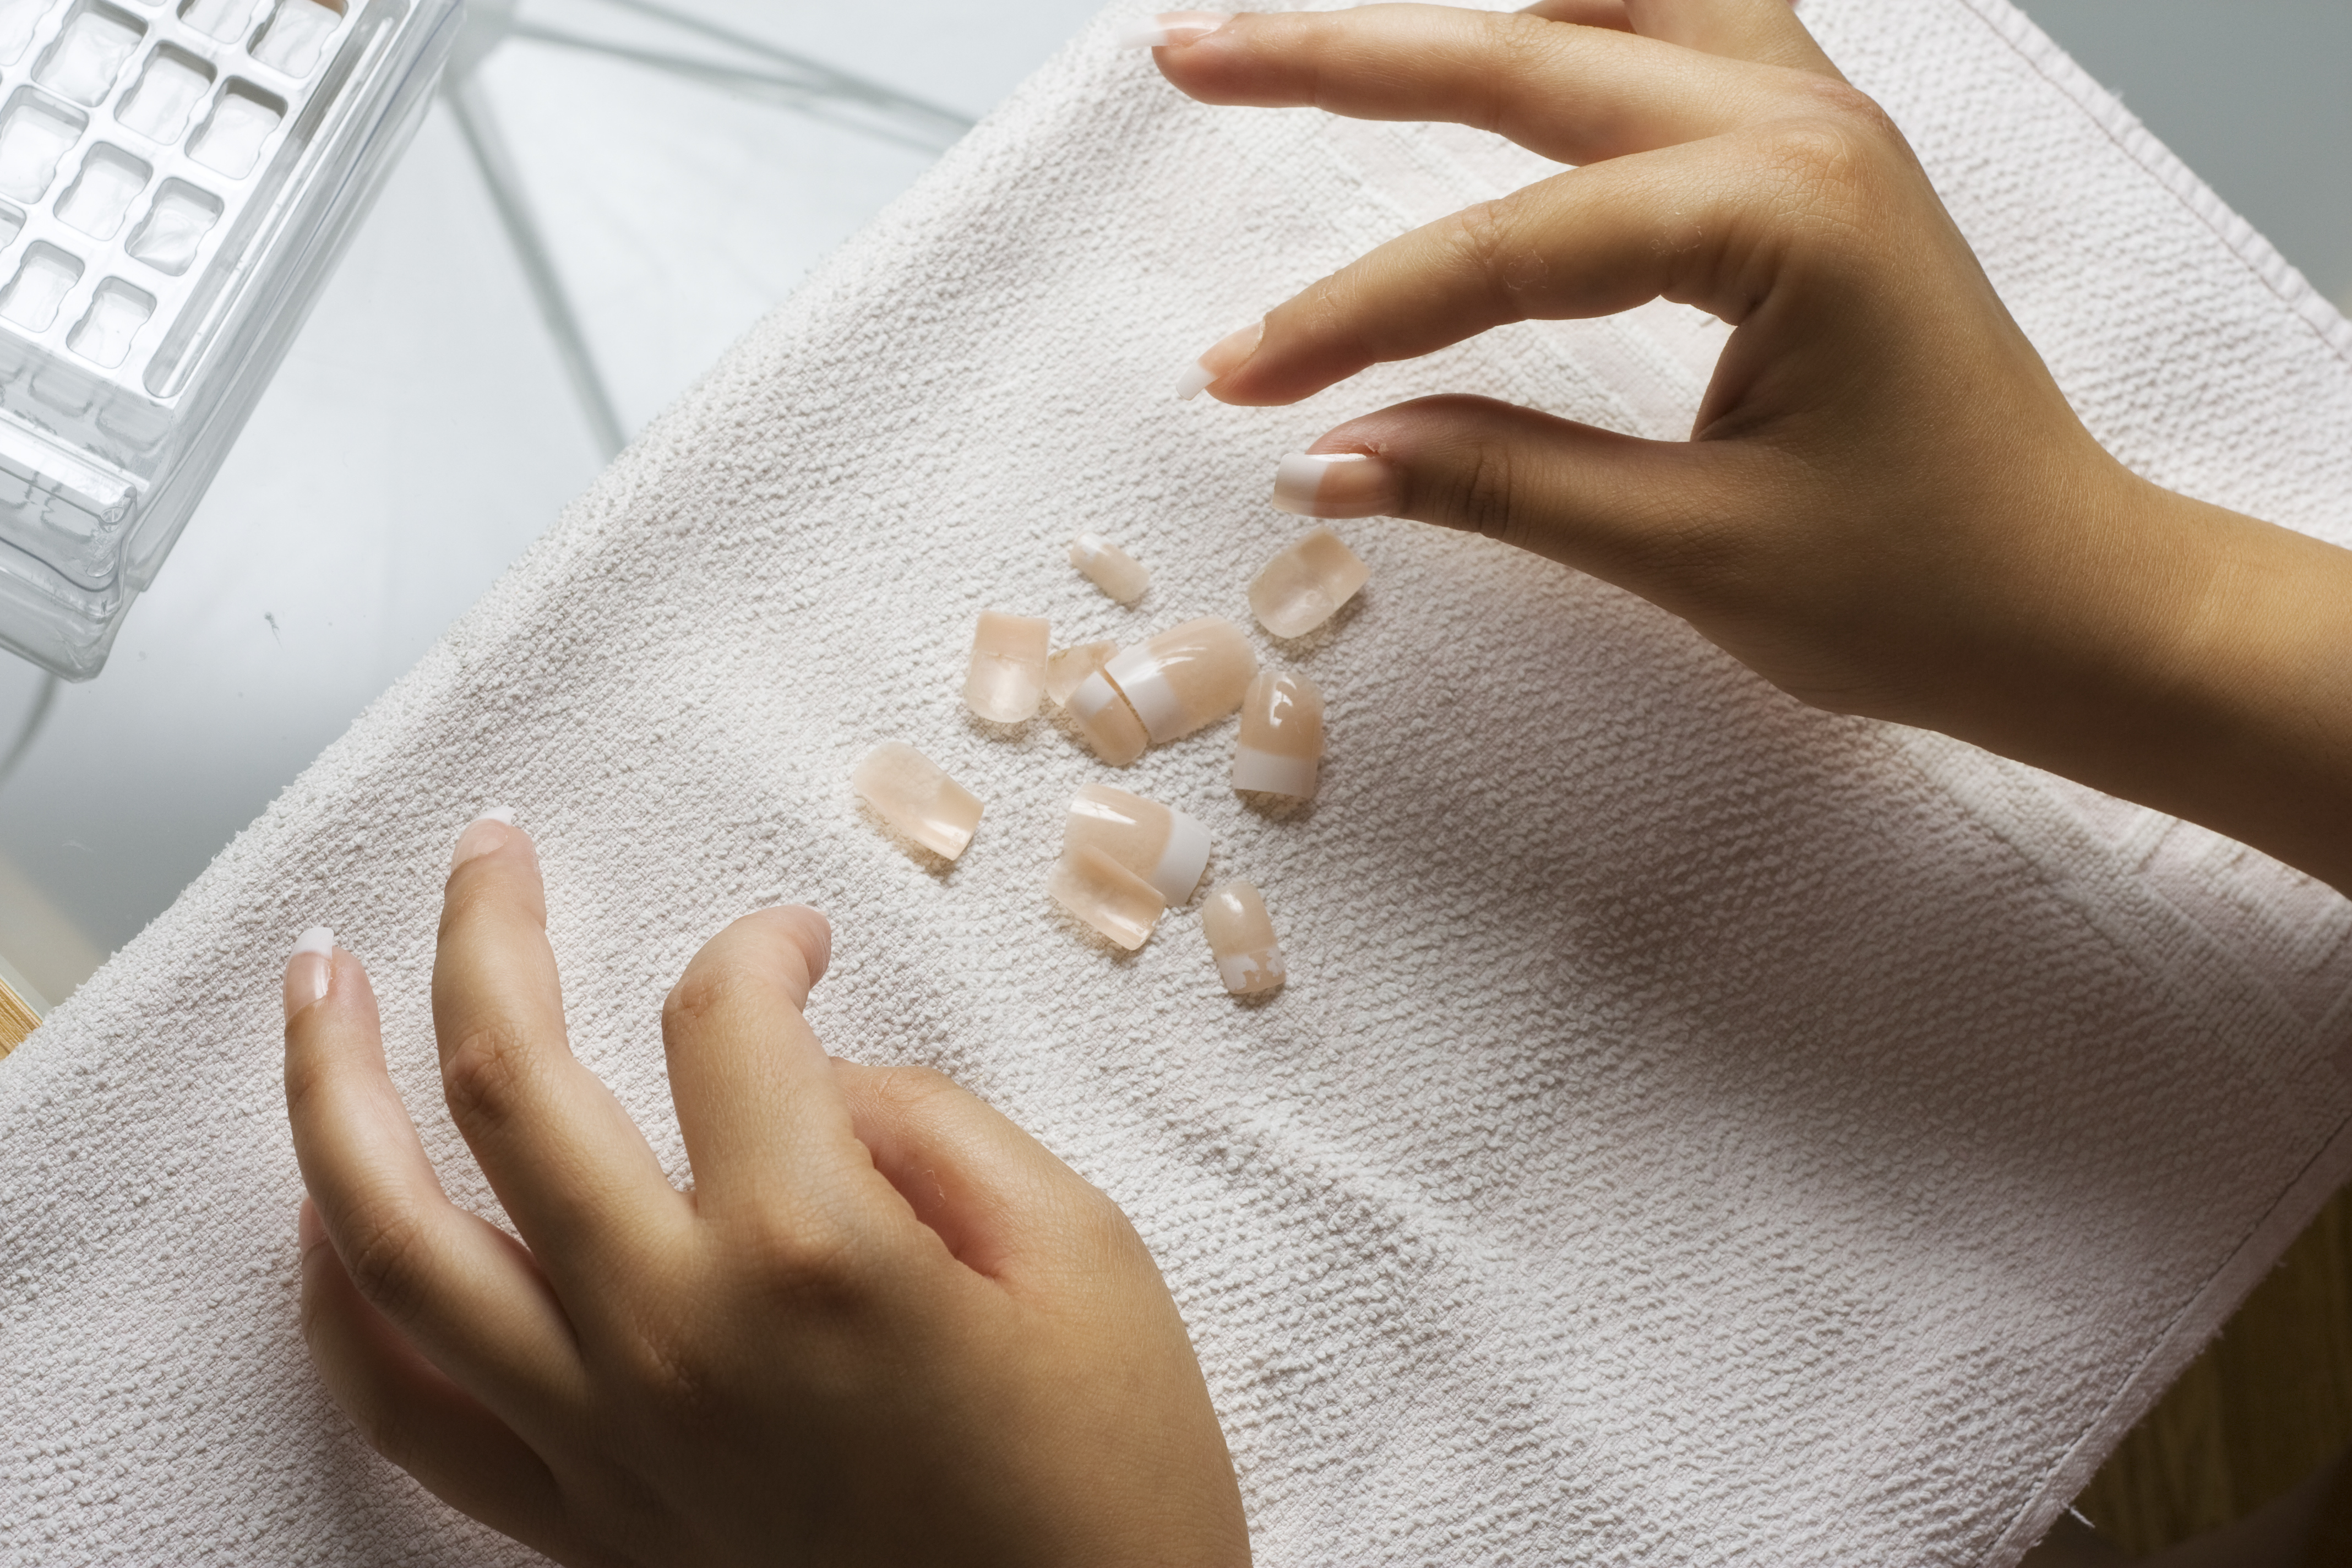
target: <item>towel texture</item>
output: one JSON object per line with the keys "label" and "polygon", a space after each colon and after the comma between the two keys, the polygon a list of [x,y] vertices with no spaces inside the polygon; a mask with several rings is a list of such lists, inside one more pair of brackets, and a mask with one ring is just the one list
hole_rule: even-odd
{"label": "towel texture", "polygon": [[[832,912],[837,958],[812,1015],[837,1052],[939,1066],[1002,1106],[1127,1205],[1180,1296],[1234,1449],[1263,1563],[1987,1564],[2013,1561],[2346,1172],[2352,906],[2257,854],[1939,739],[1804,710],[1639,600],[1486,542],[1383,521],[1340,525],[1373,580],[1336,625],[1263,655],[1328,691],[1332,754],[1312,808],[1255,810],[1226,788],[1230,728],[1154,751],[1119,781],[1195,813],[1215,835],[1214,868],[1263,887],[1291,959],[1289,988],[1262,1006],[1225,998],[1191,910],[1128,959],[1087,938],[1043,893],[1071,789],[1109,773],[1047,718],[1006,733],[967,718],[957,698],[973,617],[985,607],[1054,617],[1057,641],[1133,637],[1199,613],[1246,619],[1244,584],[1300,526],[1264,503],[1274,460],[1346,415],[1423,391],[1472,388],[1650,436],[1685,432],[1722,329],[1664,306],[1607,322],[1515,328],[1273,412],[1172,403],[1174,374],[1213,337],[1401,228],[1523,182],[1545,166],[1467,132],[1192,106],[1099,26],[1077,41],[661,419],[499,587],[0,1071],[0,1552],[7,1562],[496,1563],[527,1560],[369,1456],[315,1384],[294,1325],[295,1169],[280,1106],[278,972],[300,929],[329,921],[373,970],[397,1081],[461,1201],[491,1203],[439,1104],[426,1002],[436,905],[451,837],[482,804],[509,802],[541,842],[576,1051],[620,1093],[683,1180],[656,1029],[660,996],[698,942],[748,906],[799,899]],[[2102,439],[2159,481],[2352,543],[2352,329],[2002,0],[1811,0],[1807,21],[1906,130],[2009,300]],[[944,872],[887,837],[846,786],[861,751],[893,736],[917,744],[989,801],[976,843]],[[1084,528],[1123,542],[1155,572],[1139,608],[1113,606],[1064,564],[1063,542]]]}

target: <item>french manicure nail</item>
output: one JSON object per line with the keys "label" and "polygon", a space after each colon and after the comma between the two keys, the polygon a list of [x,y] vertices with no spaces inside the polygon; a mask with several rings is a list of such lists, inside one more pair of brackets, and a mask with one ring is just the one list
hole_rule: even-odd
{"label": "french manicure nail", "polygon": [[1271,500],[1275,508],[1300,515],[1327,518],[1352,518],[1387,514],[1400,501],[1396,470],[1385,460],[1361,453],[1292,454],[1280,459]]}
{"label": "french manicure nail", "polygon": [[1202,908],[1202,925],[1225,989],[1236,995],[1259,994],[1279,988],[1286,980],[1286,964],[1268,913],[1257,889],[1246,880],[1231,880],[1213,888]]}
{"label": "french manicure nail", "polygon": [[489,852],[504,841],[506,831],[514,826],[514,812],[509,806],[495,805],[484,809],[464,830],[454,847],[450,865],[452,870],[467,860]]}
{"label": "french manicure nail", "polygon": [[1097,847],[1067,846],[1048,879],[1048,894],[1076,917],[1123,949],[1136,951],[1149,938],[1166,905],[1159,891],[1149,882],[1126,868]]}
{"label": "french manicure nail", "polygon": [[1082,533],[1074,539],[1069,547],[1070,563],[1116,603],[1131,604],[1149,590],[1150,573],[1129,554],[1096,533]]}
{"label": "french manicure nail", "polygon": [[288,962],[283,980],[283,1001],[286,1016],[290,1019],[304,1009],[325,998],[331,987],[334,935],[331,929],[321,926],[308,929],[299,940]]}
{"label": "french manicure nail", "polygon": [[1369,578],[1369,568],[1328,528],[1318,528],[1276,554],[1251,583],[1247,596],[1256,618],[1273,636],[1287,638],[1299,637],[1323,624],[1362,587]]}
{"label": "french manicure nail", "polygon": [[1094,847],[1150,885],[1168,907],[1177,907],[1189,902],[1205,869],[1211,847],[1208,832],[1194,818],[1160,803],[1108,785],[1091,783],[1081,786],[1073,798],[1065,824],[1065,851]]}
{"label": "french manicure nail", "polygon": [[1315,796],[1324,744],[1323,700],[1318,688],[1308,678],[1265,671],[1254,680],[1244,699],[1231,778],[1234,789],[1307,799]]}
{"label": "french manicure nail", "polygon": [[1228,334],[1204,353],[1181,374],[1176,390],[1177,400],[1191,400],[1209,385],[1239,369],[1255,353],[1264,335],[1263,320]]}
{"label": "french manicure nail", "polygon": [[1116,35],[1118,47],[1129,48],[1153,48],[1191,43],[1223,26],[1232,17],[1227,14],[1204,11],[1181,11],[1160,14],[1145,21],[1128,24]]}

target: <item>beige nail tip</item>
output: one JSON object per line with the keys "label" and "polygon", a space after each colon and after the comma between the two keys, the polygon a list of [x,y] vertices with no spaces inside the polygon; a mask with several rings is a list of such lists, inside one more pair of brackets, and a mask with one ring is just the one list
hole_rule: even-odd
{"label": "beige nail tip", "polygon": [[1044,689],[1049,631],[1048,620],[989,611],[979,616],[963,696],[968,706],[980,717],[999,722],[1020,722],[1035,715]]}
{"label": "beige nail tip", "polygon": [[1266,671],[1257,675],[1244,696],[1231,780],[1234,789],[1310,800],[1317,794],[1320,761],[1325,751],[1324,702],[1318,688],[1308,678]]}
{"label": "beige nail tip", "polygon": [[1140,756],[1150,740],[1140,720],[1102,670],[1086,677],[1074,691],[1065,708],[1099,758],[1113,766],[1126,766]]}
{"label": "beige nail tip", "polygon": [[1234,995],[1268,993],[1285,984],[1287,971],[1270,918],[1258,889],[1244,879],[1222,882],[1211,890],[1202,907],[1202,926],[1224,987]]}
{"label": "beige nail tip", "polygon": [[1165,905],[1158,890],[1097,847],[1081,845],[1066,847],[1048,881],[1048,893],[1075,917],[1124,950],[1135,951],[1150,937]]}
{"label": "beige nail tip", "polygon": [[1080,644],[1054,652],[1047,660],[1045,680],[1045,696],[1058,708],[1066,708],[1078,687],[1089,677],[1098,672],[1117,652],[1117,644],[1106,640]]}
{"label": "beige nail tip", "polygon": [[1143,796],[1108,784],[1089,784],[1080,787],[1072,799],[1065,827],[1065,847],[1096,848],[1152,886],[1165,904],[1174,908],[1189,901],[1206,869],[1212,843],[1206,829],[1189,815]]}
{"label": "beige nail tip", "polygon": [[1096,533],[1083,533],[1072,541],[1068,552],[1070,563],[1108,597],[1123,605],[1131,604],[1147,593],[1150,584],[1149,571],[1124,551]]}
{"label": "beige nail tip", "polygon": [[913,746],[901,742],[885,742],[869,752],[855,765],[852,788],[896,829],[927,849],[952,861],[971,842],[985,805],[977,796],[959,784]]}
{"label": "beige nail tip", "polygon": [[1192,732],[1235,711],[1257,670],[1256,654],[1240,627],[1219,616],[1202,616],[1178,625],[1118,654],[1104,668],[1103,677],[1127,703],[1152,743],[1164,743]]}
{"label": "beige nail tip", "polygon": [[1250,584],[1248,598],[1254,614],[1271,635],[1286,638],[1297,637],[1323,624],[1366,584],[1370,568],[1328,528],[1318,528],[1276,554]]}

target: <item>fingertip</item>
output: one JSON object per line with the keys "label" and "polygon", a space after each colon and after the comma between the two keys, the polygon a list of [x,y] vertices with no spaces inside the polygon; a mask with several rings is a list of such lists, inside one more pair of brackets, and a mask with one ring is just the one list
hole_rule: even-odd
{"label": "fingertip", "polygon": [[800,956],[806,975],[807,988],[812,988],[821,981],[829,968],[832,943],[830,922],[823,913],[807,905],[793,904],[773,906],[747,918],[772,921]]}
{"label": "fingertip", "polygon": [[453,872],[469,860],[495,852],[518,837],[528,842],[528,837],[514,826],[514,813],[511,807],[494,804],[481,812],[461,833],[453,848],[450,868]]}

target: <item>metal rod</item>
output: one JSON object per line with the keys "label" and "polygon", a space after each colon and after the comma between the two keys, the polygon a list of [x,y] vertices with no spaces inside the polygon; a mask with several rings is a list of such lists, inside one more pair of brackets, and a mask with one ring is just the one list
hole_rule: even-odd
{"label": "metal rod", "polygon": [[443,91],[479,171],[604,459],[616,457],[626,443],[619,417],[523,193],[522,186],[476,72],[444,79]]}

